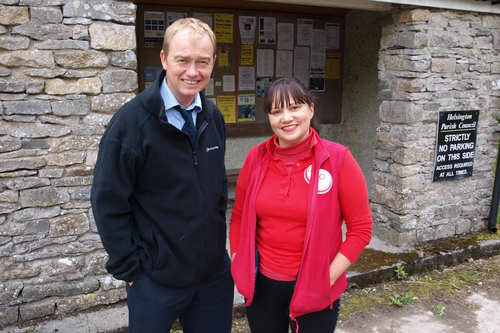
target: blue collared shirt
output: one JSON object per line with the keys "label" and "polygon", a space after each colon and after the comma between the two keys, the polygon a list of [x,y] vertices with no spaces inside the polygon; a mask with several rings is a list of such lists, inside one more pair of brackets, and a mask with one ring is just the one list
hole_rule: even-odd
{"label": "blue collared shirt", "polygon": [[[160,87],[160,93],[163,99],[165,107],[166,113],[167,118],[169,123],[173,125],[181,130],[185,122],[180,113],[175,107],[180,104],[183,109],[185,108],[177,100],[170,90],[166,83],[166,79],[164,79]],[[201,99],[199,93],[198,93],[191,104],[186,110],[195,110],[191,114],[193,118],[193,122],[196,128],[197,113],[201,112]]]}

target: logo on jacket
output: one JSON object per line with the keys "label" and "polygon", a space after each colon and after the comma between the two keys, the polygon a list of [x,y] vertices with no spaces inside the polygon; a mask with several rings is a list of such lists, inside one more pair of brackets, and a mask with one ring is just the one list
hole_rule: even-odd
{"label": "logo on jacket", "polygon": [[[318,190],[318,194],[323,194],[327,193],[332,187],[333,185],[333,178],[329,172],[323,169],[320,169],[319,171]],[[310,184],[311,176],[312,165],[309,165],[304,172],[304,176],[305,180],[308,184]]]}
{"label": "logo on jacket", "polygon": [[216,146],[212,147],[207,147],[206,150],[207,153],[214,150],[218,150],[219,148],[219,146]]}

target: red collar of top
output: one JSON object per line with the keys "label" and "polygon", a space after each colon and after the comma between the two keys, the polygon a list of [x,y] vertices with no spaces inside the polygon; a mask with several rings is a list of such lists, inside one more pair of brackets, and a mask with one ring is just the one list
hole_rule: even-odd
{"label": "red collar of top", "polygon": [[277,135],[273,135],[273,137],[268,141],[266,146],[267,150],[273,159],[281,159],[286,162],[288,160],[293,160],[293,163],[300,158],[308,159],[312,155],[312,151],[313,147],[317,144],[317,140],[316,135],[314,135],[316,131],[312,128],[310,128],[310,132],[308,136],[303,140],[296,144],[286,147],[280,147],[278,141]]}

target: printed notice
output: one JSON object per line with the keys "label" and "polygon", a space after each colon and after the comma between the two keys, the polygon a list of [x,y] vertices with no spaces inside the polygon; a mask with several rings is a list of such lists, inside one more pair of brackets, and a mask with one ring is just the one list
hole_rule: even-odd
{"label": "printed notice", "polygon": [[270,49],[258,49],[257,52],[257,76],[262,77],[271,76],[271,78],[274,74],[274,50]]}
{"label": "printed notice", "polygon": [[217,96],[217,105],[219,109],[223,115],[226,123],[236,123],[236,112],[235,108],[236,98],[235,96]]}
{"label": "printed notice", "polygon": [[340,41],[340,24],[338,23],[326,23],[325,27],[326,33],[326,48],[329,49],[339,49]]}
{"label": "printed notice", "polygon": [[340,54],[338,53],[327,53],[326,56],[326,60],[325,69],[326,79],[339,79],[340,77]]}
{"label": "printed notice", "polygon": [[206,96],[214,96],[215,92],[214,87],[214,78],[210,78],[208,85],[205,87],[204,91]]}
{"label": "printed notice", "polygon": [[309,86],[309,71],[310,47],[295,47],[294,52],[294,77],[297,78],[307,89]]}
{"label": "printed notice", "polygon": [[471,110],[469,111],[443,111],[439,112],[439,118],[437,132],[435,165],[434,170],[433,181],[439,181],[466,178],[472,176],[479,115],[479,110]]}
{"label": "printed notice", "polygon": [[218,67],[229,67],[229,50],[225,49],[219,49],[218,54],[217,60],[218,62]]}
{"label": "printed notice", "polygon": [[324,30],[314,29],[313,32],[313,41],[311,51],[311,74],[324,74],[325,70],[325,61],[326,55],[325,51],[326,41],[326,33]]}
{"label": "printed notice", "polygon": [[186,13],[168,12],[167,15],[167,22],[168,26],[169,26],[176,21],[180,19],[188,17]]}
{"label": "printed notice", "polygon": [[234,92],[235,90],[235,75],[223,75],[223,83],[222,88],[223,86],[223,92]]}
{"label": "printed notice", "polygon": [[256,17],[243,16],[239,16],[239,27],[241,42],[241,44],[246,45],[253,45],[254,43],[254,39],[256,28]]}
{"label": "printed notice", "polygon": [[161,66],[145,66],[145,81],[148,82],[154,82],[161,73],[163,69],[163,67]]}
{"label": "printed notice", "polygon": [[305,19],[299,18],[297,21],[297,45],[311,46],[311,44],[313,37],[312,35],[313,31],[313,26],[314,20],[310,19]]}
{"label": "printed notice", "polygon": [[278,23],[278,49],[281,50],[293,50],[294,36],[294,24],[292,23]]}
{"label": "printed notice", "polygon": [[264,97],[265,95],[265,93],[268,87],[273,81],[273,79],[271,78],[257,78],[256,83],[256,97]]}
{"label": "printed notice", "polygon": [[241,66],[239,67],[238,86],[238,90],[241,91],[253,91],[255,88],[255,67],[253,66]]}
{"label": "printed notice", "polygon": [[293,74],[293,51],[285,51],[279,50],[277,51],[276,60],[276,77],[291,77]]}
{"label": "printed notice", "polygon": [[253,59],[253,45],[242,45],[241,48],[241,65],[253,65],[254,60]]}
{"label": "printed notice", "polygon": [[245,122],[251,121],[255,121],[255,95],[251,94],[247,94],[245,95],[238,95],[238,122],[247,121]]}
{"label": "printed notice", "polygon": [[275,44],[276,42],[276,18],[274,17],[260,17],[259,20],[259,34],[258,38],[260,44]]}
{"label": "printed notice", "polygon": [[216,36],[217,43],[233,43],[233,14],[229,14],[215,13],[215,17],[214,32]]}
{"label": "printed notice", "polygon": [[146,11],[144,14],[144,42],[162,42],[164,37],[165,29],[165,17],[163,12],[150,12]]}
{"label": "printed notice", "polygon": [[200,13],[194,12],[193,15],[193,17],[198,19],[204,22],[205,23],[213,30],[213,14],[211,13]]}

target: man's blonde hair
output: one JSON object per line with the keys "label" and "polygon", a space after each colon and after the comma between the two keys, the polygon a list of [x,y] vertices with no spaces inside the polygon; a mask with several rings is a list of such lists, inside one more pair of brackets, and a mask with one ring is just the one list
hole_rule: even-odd
{"label": "man's blonde hair", "polygon": [[215,35],[208,25],[204,22],[198,19],[194,18],[184,18],[176,21],[171,25],[167,29],[164,36],[163,49],[164,54],[168,56],[168,51],[169,45],[175,34],[181,30],[186,29],[190,31],[191,40],[196,40],[202,38],[206,33],[211,40],[213,47],[213,55],[216,56],[216,39]]}

